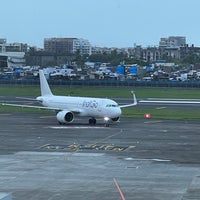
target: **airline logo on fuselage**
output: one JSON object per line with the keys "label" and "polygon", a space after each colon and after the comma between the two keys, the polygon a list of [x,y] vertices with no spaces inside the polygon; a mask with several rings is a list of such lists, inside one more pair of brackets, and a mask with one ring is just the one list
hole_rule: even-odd
{"label": "airline logo on fuselage", "polygon": [[84,108],[90,108],[94,109],[98,108],[98,102],[95,100],[84,100],[82,106]]}

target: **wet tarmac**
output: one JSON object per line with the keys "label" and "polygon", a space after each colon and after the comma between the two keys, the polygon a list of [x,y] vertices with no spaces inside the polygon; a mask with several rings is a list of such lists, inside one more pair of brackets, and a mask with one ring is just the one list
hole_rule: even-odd
{"label": "wet tarmac", "polygon": [[55,200],[59,199],[64,200],[68,199],[75,200],[79,199],[90,200],[114,200],[121,199],[113,181],[115,177],[127,200],[188,200],[200,199],[200,125],[198,121],[180,121],[122,118],[120,123],[113,124],[109,127],[104,127],[103,123],[99,122],[96,126],[89,126],[86,119],[78,120],[73,124],[62,126],[58,125],[54,115],[25,113],[0,113],[0,192],[7,193],[11,193],[14,200]]}

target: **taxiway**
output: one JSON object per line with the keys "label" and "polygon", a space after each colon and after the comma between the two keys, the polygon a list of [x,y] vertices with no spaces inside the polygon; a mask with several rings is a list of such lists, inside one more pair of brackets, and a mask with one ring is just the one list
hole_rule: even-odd
{"label": "taxiway", "polygon": [[87,120],[81,120],[77,123],[64,126],[56,124],[55,115],[22,113],[0,113],[0,120],[1,127],[0,134],[0,192],[11,193],[14,200],[23,200],[27,199],[32,200],[63,200],[68,199],[75,200],[79,199],[90,200],[115,200],[120,198],[114,183],[113,179],[116,178],[127,200],[156,200],[190,200],[199,199],[200,193],[200,162],[199,158],[200,152],[200,124],[196,121],[177,121],[142,119],[134,119],[122,118],[120,123],[114,124],[109,127],[104,127],[103,123],[99,123],[95,126],[87,126]]}

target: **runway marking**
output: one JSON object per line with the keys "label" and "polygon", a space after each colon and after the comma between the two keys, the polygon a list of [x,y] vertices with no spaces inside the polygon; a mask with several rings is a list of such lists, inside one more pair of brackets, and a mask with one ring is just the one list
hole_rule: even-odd
{"label": "runway marking", "polygon": [[2,181],[6,181],[11,180],[18,178],[15,176],[9,176],[11,177],[7,176],[5,177],[0,177],[1,182]]}
{"label": "runway marking", "polygon": [[165,109],[167,108],[165,107],[157,107],[156,109],[158,110]]}
{"label": "runway marking", "polygon": [[42,119],[49,118],[53,118],[55,116],[41,116],[38,118]]}
{"label": "runway marking", "polygon": [[47,144],[40,146],[39,149],[42,149],[47,147],[51,144]]}
{"label": "runway marking", "polygon": [[154,159],[147,159],[137,158],[127,157],[129,158],[125,158],[124,160],[131,161],[150,161],[163,162],[171,162],[171,160],[160,159],[154,158],[156,159],[152,158]]}
{"label": "runway marking", "polygon": [[121,200],[125,200],[124,194],[123,193],[116,179],[114,177],[114,182],[120,195],[121,199]]}
{"label": "runway marking", "polygon": [[123,151],[127,149],[129,147],[119,146],[112,145],[98,144],[80,144],[72,143],[74,144],[64,145],[50,144],[46,144],[42,146],[38,147],[38,149],[52,150],[55,151],[65,151],[72,150],[76,152],[78,152],[80,150],[88,150],[105,151]]}
{"label": "runway marking", "polygon": [[50,126],[46,128],[57,129],[104,129],[109,127],[104,127],[90,126]]}
{"label": "runway marking", "polygon": [[149,124],[152,123],[159,123],[163,121],[158,120],[156,121],[145,121],[144,123],[148,124],[149,122]]}
{"label": "runway marking", "polygon": [[12,114],[6,114],[2,113],[4,114],[0,114],[0,116],[10,116]]}

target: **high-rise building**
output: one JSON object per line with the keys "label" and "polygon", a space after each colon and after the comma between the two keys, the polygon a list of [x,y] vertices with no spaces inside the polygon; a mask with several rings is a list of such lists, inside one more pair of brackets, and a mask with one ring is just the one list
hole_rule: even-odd
{"label": "high-rise building", "polygon": [[73,53],[77,53],[75,52],[79,51],[80,55],[84,55],[86,54],[91,55],[92,49],[91,45],[88,40],[84,39],[74,39],[73,42]]}
{"label": "high-rise building", "polygon": [[44,41],[44,49],[46,52],[57,53],[76,53],[78,50],[81,55],[86,54],[91,54],[91,46],[88,40],[75,38],[45,38]]}
{"label": "high-rise building", "polygon": [[180,36],[171,36],[167,38],[160,38],[159,46],[162,47],[182,47],[186,45],[186,37]]}
{"label": "high-rise building", "polygon": [[44,41],[44,49],[46,52],[59,53],[73,53],[73,40],[77,38],[45,38]]}

